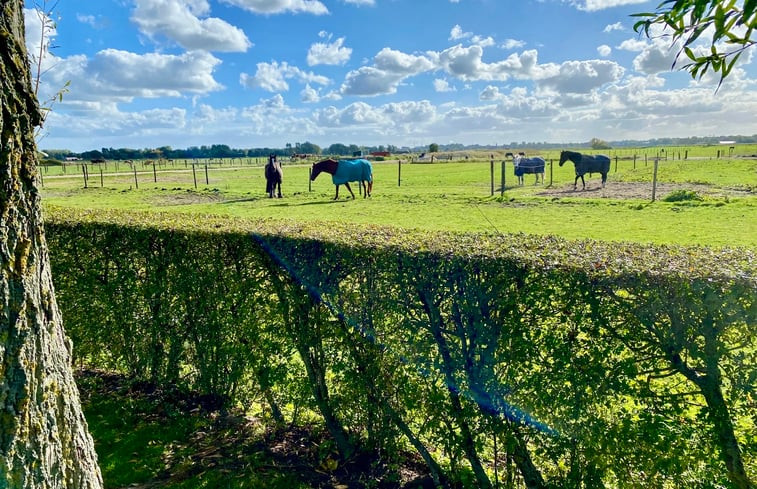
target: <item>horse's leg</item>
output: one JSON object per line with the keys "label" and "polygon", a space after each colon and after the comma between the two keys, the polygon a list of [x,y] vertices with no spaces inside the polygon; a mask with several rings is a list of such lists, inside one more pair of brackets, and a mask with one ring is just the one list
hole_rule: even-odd
{"label": "horse's leg", "polygon": [[278,198],[282,198],[283,196],[282,197],[281,187],[281,183],[279,183],[277,184]]}
{"label": "horse's leg", "polygon": [[345,185],[348,190],[350,193],[354,201],[355,197],[354,192],[352,190],[349,184],[349,182],[346,182]]}
{"label": "horse's leg", "polygon": [[582,185],[582,190],[585,190],[585,182],[584,177],[585,176],[581,175]]}
{"label": "horse's leg", "polygon": [[577,173],[574,182],[574,191],[577,190],[577,182],[579,178],[579,177],[583,179],[583,176],[578,174]]}
{"label": "horse's leg", "polygon": [[332,200],[338,200],[339,187],[338,183],[336,186],[335,184],[336,189],[336,193],[334,199]]}
{"label": "horse's leg", "polygon": [[602,188],[605,188],[605,185],[607,177],[607,173],[602,173]]}

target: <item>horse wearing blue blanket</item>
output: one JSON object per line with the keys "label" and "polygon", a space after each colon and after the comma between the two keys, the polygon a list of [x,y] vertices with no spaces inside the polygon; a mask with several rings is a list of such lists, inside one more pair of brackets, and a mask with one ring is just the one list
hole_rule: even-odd
{"label": "horse wearing blue blanket", "polygon": [[362,186],[364,197],[368,198],[371,194],[373,185],[372,170],[372,166],[370,162],[364,159],[348,160],[335,160],[331,158],[314,163],[312,169],[310,178],[313,182],[322,171],[332,175],[332,181],[336,187],[336,193],[334,200],[338,200],[339,186],[344,184],[355,200],[355,196],[348,182],[357,181]]}
{"label": "horse wearing blue blanket", "polygon": [[535,174],[536,178],[534,186],[539,183],[539,174],[543,185],[544,181],[544,177],[546,161],[543,158],[539,157],[526,158],[524,153],[515,154],[511,153],[507,153],[506,156],[511,156],[513,159],[514,169],[514,173],[518,180],[520,186],[524,185],[524,174]]}
{"label": "horse wearing blue blanket", "polygon": [[610,167],[611,161],[609,157],[605,155],[598,155],[594,156],[565,150],[560,153],[559,167],[567,161],[573,161],[575,168],[575,172],[574,191],[577,187],[577,181],[580,176],[585,191],[585,186],[584,173],[592,173],[596,172],[601,174],[602,178],[602,187],[604,189]]}

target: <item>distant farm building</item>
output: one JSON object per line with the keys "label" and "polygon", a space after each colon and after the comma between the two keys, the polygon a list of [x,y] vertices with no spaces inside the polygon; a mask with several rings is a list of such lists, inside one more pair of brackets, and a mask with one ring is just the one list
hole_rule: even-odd
{"label": "distant farm building", "polygon": [[371,152],[370,155],[376,157],[386,157],[390,156],[391,153],[387,151],[374,151],[376,152]]}

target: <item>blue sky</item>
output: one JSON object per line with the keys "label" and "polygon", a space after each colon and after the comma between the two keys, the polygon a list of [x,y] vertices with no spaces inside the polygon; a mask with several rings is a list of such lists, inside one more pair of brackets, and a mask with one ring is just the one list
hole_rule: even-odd
{"label": "blue sky", "polygon": [[[654,10],[659,1],[617,0],[65,0],[26,2],[27,43],[30,53],[38,53],[42,39],[52,49],[43,50],[40,101],[50,100],[68,82],[62,101],[54,101],[38,143],[41,148],[81,151],[105,147],[138,149],[165,146],[180,148],[223,143],[235,148],[276,147],[309,141],[325,148],[332,143],[407,146],[454,143],[506,145],[511,142],[581,142],[595,137],[606,140],[757,134],[757,72],[750,52],[717,93],[715,76],[694,82],[688,73],[670,69],[676,50],[665,37],[641,38],[632,30],[634,13]],[[44,39],[35,4],[51,11],[55,26]]]}

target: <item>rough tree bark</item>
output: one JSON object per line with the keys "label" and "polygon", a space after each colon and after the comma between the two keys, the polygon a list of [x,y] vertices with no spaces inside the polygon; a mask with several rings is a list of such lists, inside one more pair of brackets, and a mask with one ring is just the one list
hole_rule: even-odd
{"label": "rough tree bark", "polygon": [[0,486],[15,489],[75,488],[80,489],[101,488],[102,482],[93,445],[80,405],[79,396],[72,374],[70,344],[64,333],[51,279],[48,251],[43,230],[40,201],[37,185],[37,158],[34,129],[40,122],[40,111],[32,90],[24,37],[23,0],[4,1],[0,10],[0,231],[0,421]]}

